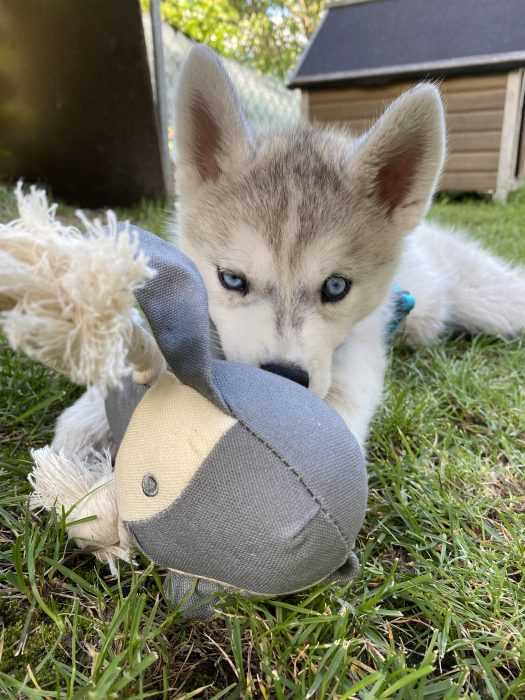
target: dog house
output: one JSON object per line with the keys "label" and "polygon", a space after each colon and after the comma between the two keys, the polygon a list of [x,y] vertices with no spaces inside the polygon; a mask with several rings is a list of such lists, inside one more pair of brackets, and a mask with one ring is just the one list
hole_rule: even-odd
{"label": "dog house", "polygon": [[440,187],[441,191],[468,191],[493,194],[502,200],[525,176],[524,95],[525,87],[525,4],[522,0],[357,0],[332,4],[326,11],[319,27],[307,47],[288,86],[302,89],[304,114],[316,122],[348,124],[356,134],[362,133],[390,102],[406,89],[422,80],[432,80],[440,86],[446,104],[449,141],[449,155]]}

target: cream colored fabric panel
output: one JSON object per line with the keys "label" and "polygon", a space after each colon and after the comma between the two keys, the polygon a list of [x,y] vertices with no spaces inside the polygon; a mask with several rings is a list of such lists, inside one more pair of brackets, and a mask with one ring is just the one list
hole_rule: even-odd
{"label": "cream colored fabric panel", "polygon": [[[126,522],[149,518],[165,509],[178,497],[218,441],[237,421],[223,412],[193,389],[180,383],[172,374],[165,373],[146,394],[136,409],[120,447],[116,461],[117,498],[120,518]],[[158,494],[152,497],[143,494],[142,481],[145,474],[152,474],[158,482]]]}

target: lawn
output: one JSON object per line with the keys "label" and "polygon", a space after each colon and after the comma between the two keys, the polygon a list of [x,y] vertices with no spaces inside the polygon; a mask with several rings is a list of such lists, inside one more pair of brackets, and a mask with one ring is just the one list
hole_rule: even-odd
{"label": "lawn", "polygon": [[[434,347],[415,351],[398,344],[393,351],[386,402],[376,420],[370,443],[370,500],[366,525],[357,544],[363,571],[349,587],[326,585],[283,599],[259,602],[230,598],[212,622],[187,623],[164,601],[161,576],[143,559],[135,569],[122,565],[118,579],[67,542],[62,521],[46,514],[32,515],[27,509],[29,449],[49,442],[57,414],[80,393],[77,387],[0,345],[0,468],[3,472],[0,499],[0,689],[11,698],[143,698],[147,697],[374,698],[525,698],[525,584],[524,580],[525,502],[525,392],[524,385],[525,341],[505,342],[485,337],[473,339],[455,338]],[[439,201],[431,216],[451,225],[468,228],[496,252],[525,263],[525,194],[519,192],[506,206],[477,200]],[[150,205],[119,214],[159,232],[164,210]],[[7,221],[14,214],[11,195],[0,189],[0,218]]]}

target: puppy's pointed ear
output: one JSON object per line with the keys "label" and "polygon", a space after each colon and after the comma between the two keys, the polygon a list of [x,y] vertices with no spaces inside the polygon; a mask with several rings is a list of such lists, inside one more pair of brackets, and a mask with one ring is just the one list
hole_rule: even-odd
{"label": "puppy's pointed ear", "polygon": [[190,52],[182,69],[176,96],[176,126],[175,135],[177,154],[177,183],[180,191],[193,191],[204,183],[216,181],[224,170],[248,157],[250,140],[237,93],[221,62],[213,51],[202,46],[196,46]]}
{"label": "puppy's pointed ear", "polygon": [[354,155],[353,170],[356,175],[355,185],[360,199],[364,197],[380,217],[386,218],[393,230],[398,229],[398,235],[406,233],[417,225],[428,209],[443,165],[445,154],[445,128],[444,113],[439,91],[432,84],[422,84],[404,94],[396,100],[360,142]]}

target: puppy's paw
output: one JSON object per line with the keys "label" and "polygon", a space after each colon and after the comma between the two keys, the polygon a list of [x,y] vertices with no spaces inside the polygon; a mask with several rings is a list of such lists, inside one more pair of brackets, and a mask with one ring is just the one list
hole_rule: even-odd
{"label": "puppy's paw", "polygon": [[159,367],[152,368],[141,369],[137,368],[132,370],[132,378],[134,383],[142,385],[149,385],[153,384],[158,377],[160,373]]}

